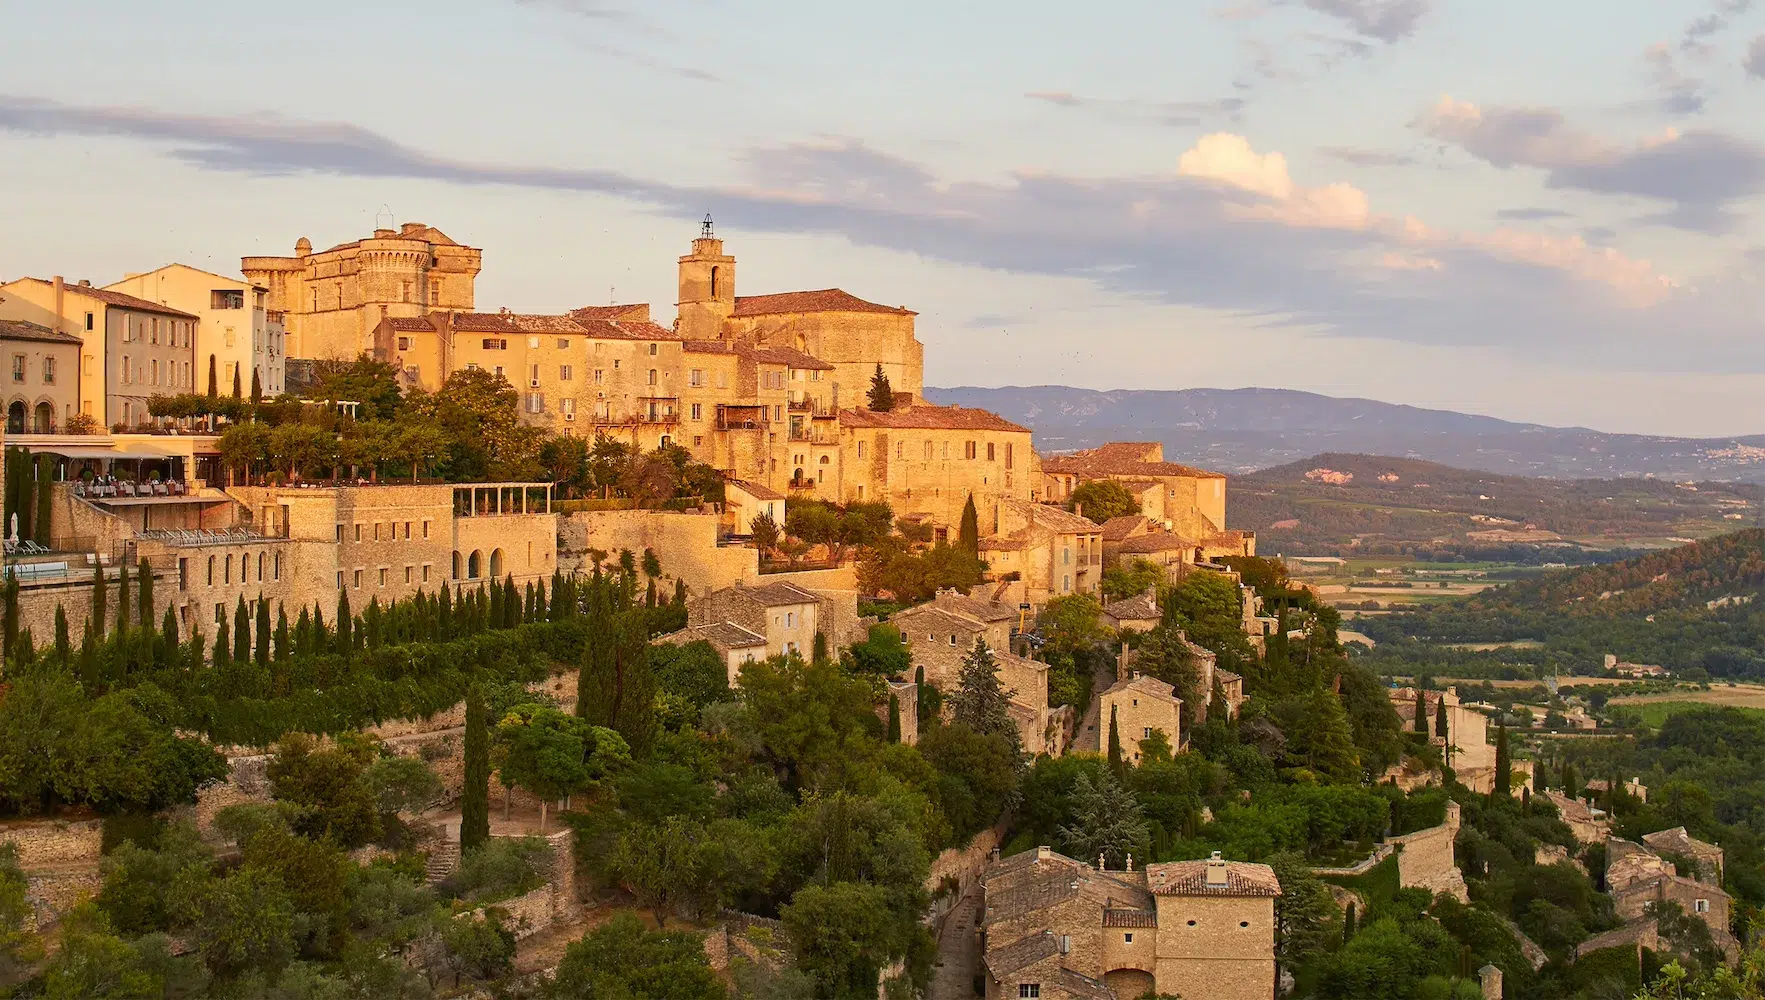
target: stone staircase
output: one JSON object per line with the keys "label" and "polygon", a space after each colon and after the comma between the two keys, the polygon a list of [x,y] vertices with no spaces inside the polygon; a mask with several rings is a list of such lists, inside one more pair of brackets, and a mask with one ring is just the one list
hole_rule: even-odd
{"label": "stone staircase", "polygon": [[434,842],[431,847],[425,867],[426,881],[431,884],[442,881],[456,872],[460,867],[461,847],[457,840],[440,839]]}

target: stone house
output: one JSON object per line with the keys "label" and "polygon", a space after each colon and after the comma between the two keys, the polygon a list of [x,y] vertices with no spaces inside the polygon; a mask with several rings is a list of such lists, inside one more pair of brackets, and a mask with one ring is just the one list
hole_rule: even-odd
{"label": "stone house", "polygon": [[1113,442],[1092,449],[1046,459],[1043,464],[1044,494],[1052,502],[1068,502],[1074,490],[1085,482],[1104,479],[1119,481],[1142,503],[1140,513],[1161,528],[1208,550],[1208,559],[1217,554],[1255,555],[1253,533],[1226,531],[1226,479],[1225,475],[1165,461],[1162,444],[1155,442]]}
{"label": "stone house", "polygon": [[1603,810],[1590,806],[1578,799],[1572,799],[1557,791],[1548,789],[1539,793],[1557,808],[1560,817],[1580,843],[1588,844],[1604,842],[1609,837],[1610,827],[1609,817]]}
{"label": "stone house", "polygon": [[932,406],[916,399],[899,399],[889,413],[847,407],[838,412],[838,454],[830,459],[836,468],[838,491],[829,490],[817,466],[814,496],[841,502],[887,502],[899,517],[918,515],[932,522],[935,541],[954,541],[965,505],[971,497],[976,505],[979,531],[983,538],[1011,533],[1015,528],[1001,509],[1028,504],[1039,496],[1040,478],[1029,429],[984,410],[954,406]]}
{"label": "stone house", "polygon": [[213,371],[217,393],[230,396],[236,378],[242,394],[250,395],[254,375],[265,398],[284,392],[286,348],[283,313],[267,308],[267,289],[238,278],[212,273],[182,264],[171,264],[106,286],[106,290],[120,292],[173,307],[198,316],[195,350],[197,391],[207,392],[209,373]]}
{"label": "stone house", "polygon": [[[1617,914],[1629,924],[1638,924],[1650,920],[1649,907],[1656,904],[1675,902],[1684,913],[1705,922],[1713,941],[1732,962],[1738,958],[1739,944],[1730,930],[1732,899],[1722,888],[1722,849],[1690,837],[1683,827],[1646,835],[1641,844],[1615,837],[1606,839],[1607,868],[1604,876]],[[1671,853],[1691,861],[1697,868],[1688,874],[1679,872],[1676,865],[1656,852]]]}
{"label": "stone house", "polygon": [[786,519],[786,494],[760,484],[742,480],[731,479],[725,482],[725,516],[731,534],[741,536],[753,535],[753,521],[763,516],[770,518],[781,531]]}
{"label": "stone house", "polygon": [[1043,988],[1066,995],[1127,1000],[1149,991],[1179,994],[1187,1000],[1265,1000],[1275,992],[1274,903],[1281,890],[1268,866],[1213,859],[1150,865],[1141,871],[1106,871],[1042,848],[991,863],[982,876],[985,995],[991,1000],[1041,996]]}
{"label": "stone house", "polygon": [[1158,603],[1156,589],[1149,589],[1145,592],[1104,605],[1102,617],[1104,624],[1119,631],[1148,632],[1162,622],[1162,609]]}
{"label": "stone house", "polygon": [[[1424,693],[1426,717],[1431,740],[1444,750],[1447,742],[1451,742],[1450,765],[1459,781],[1476,791],[1486,794],[1494,789],[1495,748],[1488,738],[1488,718],[1480,712],[1463,704],[1454,691],[1429,691]],[[1417,691],[1411,687],[1389,689],[1389,698],[1405,731],[1414,731]],[[1441,701],[1447,705],[1447,733],[1445,738],[1434,731]]]}
{"label": "stone house", "polygon": [[[688,627],[730,623],[765,638],[765,650],[762,656],[797,655],[807,658],[812,654],[815,635],[822,629],[824,597],[791,583],[783,583],[746,586],[738,583],[735,587],[724,588],[688,602]],[[826,635],[830,650],[842,644],[843,636]]]}
{"label": "stone house", "polygon": [[52,279],[21,278],[0,286],[0,319],[25,321],[82,339],[79,365],[64,374],[78,386],[79,410],[106,425],[132,429],[151,422],[147,401],[153,396],[195,391],[194,347],[199,319],[195,314],[121,292],[98,288],[85,281],[69,285],[58,275]]}
{"label": "stone house", "polygon": [[708,642],[726,666],[728,684],[733,688],[737,685],[742,666],[768,656],[766,636],[748,629],[734,622],[723,621],[690,626],[658,637],[651,642],[657,644],[665,643],[682,646],[698,641]]}
{"label": "stone house", "polygon": [[83,339],[77,336],[24,320],[0,320],[0,350],[5,356],[8,373],[5,384],[6,434],[53,434],[80,410],[78,373]]}
{"label": "stone house", "polygon": [[1101,525],[1052,505],[1007,499],[996,506],[990,536],[983,517],[981,555],[989,562],[988,578],[998,581],[1016,574],[1022,584],[1025,601],[1040,606],[1052,598],[1077,593],[1100,594],[1103,565]]}
{"label": "stone house", "polygon": [[1107,747],[1107,728],[1113,718],[1118,729],[1124,759],[1138,765],[1141,757],[1140,741],[1151,737],[1154,730],[1163,732],[1173,750],[1181,750],[1187,738],[1182,729],[1182,701],[1172,685],[1156,678],[1135,672],[1127,679],[1118,681],[1100,694],[1100,722]]}
{"label": "stone house", "polygon": [[963,662],[979,637],[995,654],[1010,651],[1012,638],[1021,619],[1019,609],[1008,603],[968,596],[951,589],[937,591],[932,601],[896,612],[889,620],[909,646],[915,667],[923,667],[927,681],[948,692],[955,686]]}

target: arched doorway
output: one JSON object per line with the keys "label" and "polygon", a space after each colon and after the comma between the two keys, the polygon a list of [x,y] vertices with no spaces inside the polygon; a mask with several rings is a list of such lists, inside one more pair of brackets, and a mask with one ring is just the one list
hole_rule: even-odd
{"label": "arched doorway", "polygon": [[26,407],[23,401],[16,400],[9,404],[7,412],[7,432],[13,434],[21,434],[25,432],[26,422]]}
{"label": "arched doorway", "polygon": [[1139,969],[1123,968],[1107,972],[1104,977],[1104,982],[1114,990],[1119,997],[1138,997],[1155,991],[1155,980],[1152,974]]}
{"label": "arched doorway", "polygon": [[54,432],[54,408],[49,402],[39,402],[34,409],[32,427],[32,433],[49,434]]}
{"label": "arched doorway", "polygon": [[493,578],[499,578],[503,576],[504,572],[504,555],[502,550],[500,548],[493,550],[490,559],[489,575]]}
{"label": "arched doorway", "polygon": [[483,560],[481,553],[475,549],[468,558],[468,579],[477,579],[482,576]]}

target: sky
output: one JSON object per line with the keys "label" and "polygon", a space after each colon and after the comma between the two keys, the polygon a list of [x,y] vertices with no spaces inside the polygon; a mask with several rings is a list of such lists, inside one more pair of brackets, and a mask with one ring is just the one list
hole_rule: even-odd
{"label": "sky", "polygon": [[1708,436],[1765,433],[1765,0],[1193,0],[1083,4],[1042,2],[712,3],[701,0],[386,0],[268,5],[13,0],[0,5],[0,277],[59,274],[106,283],[174,261],[236,274],[241,255],[288,254],[302,235],[321,248],[417,220],[485,251],[477,306],[539,313],[613,301],[650,301],[658,321],[673,317],[675,266],[707,213],[738,262],[738,294],[830,287],[918,311],[929,385],[1073,385],[1094,388],[1282,387],[1613,431]]}

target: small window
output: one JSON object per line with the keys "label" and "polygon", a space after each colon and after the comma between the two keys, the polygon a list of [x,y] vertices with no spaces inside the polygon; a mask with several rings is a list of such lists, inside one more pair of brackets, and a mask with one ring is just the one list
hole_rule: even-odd
{"label": "small window", "polygon": [[1697,899],[1695,902],[1695,912],[1700,914],[1709,912],[1710,906],[1708,899]]}
{"label": "small window", "polygon": [[355,589],[360,589],[362,586],[363,572],[360,568],[353,570],[353,581]]}
{"label": "small window", "polygon": [[354,525],[354,540],[358,542],[362,541],[363,533],[362,526],[359,522]]}
{"label": "small window", "polygon": [[389,569],[385,567],[381,567],[378,572],[378,586],[384,587],[388,584]]}
{"label": "small window", "polygon": [[528,343],[529,349],[538,349],[540,345],[540,337],[536,336],[530,336],[528,339]]}
{"label": "small window", "polygon": [[345,573],[342,571],[337,571],[337,589],[342,590],[345,585]]}
{"label": "small window", "polygon": [[225,620],[225,611],[224,604],[217,602],[215,605],[214,619],[216,623],[223,623]]}
{"label": "small window", "polygon": [[570,365],[561,365],[559,369],[559,377],[560,381],[573,381],[573,367]]}
{"label": "small window", "polygon": [[431,522],[425,519],[422,523],[422,537],[425,539],[429,538],[430,534],[430,526]]}
{"label": "small window", "polygon": [[1036,1000],[1040,995],[1040,983],[1020,983],[1018,989],[1018,997],[1022,1000]]}
{"label": "small window", "polygon": [[85,312],[85,328],[88,332],[94,330],[95,317],[93,312]]}
{"label": "small window", "polygon": [[567,350],[570,346],[570,341],[566,338],[556,338],[556,348],[560,350]]}
{"label": "small window", "polygon": [[986,445],[986,460],[990,462],[995,460],[995,444],[989,441]]}
{"label": "small window", "polygon": [[1248,928],[1250,925],[1248,921],[1240,921],[1239,927],[1244,928]]}
{"label": "small window", "polygon": [[658,383],[658,371],[655,369],[648,370],[647,384],[651,386],[656,386]]}
{"label": "small window", "polygon": [[1197,925],[1197,921],[1194,919],[1189,919],[1187,922],[1187,926],[1193,927]]}
{"label": "small window", "polygon": [[702,404],[693,402],[690,406],[691,419],[695,421],[702,420]]}
{"label": "small window", "polygon": [[335,533],[335,541],[340,543],[344,541],[344,533],[345,535],[344,525],[337,523]]}
{"label": "small window", "polygon": [[972,460],[977,457],[977,443],[971,440],[965,443],[965,459]]}
{"label": "small window", "polygon": [[653,357],[658,355],[658,346],[655,342],[648,345],[648,354]]}
{"label": "small window", "polygon": [[1125,932],[1123,936],[1124,943],[1132,943],[1134,938],[1133,932]]}
{"label": "small window", "polygon": [[425,564],[421,567],[422,575],[422,582],[426,583],[430,581],[431,564]]}
{"label": "small window", "polygon": [[409,351],[411,342],[409,337],[401,336],[397,338],[397,349],[400,351]]}

